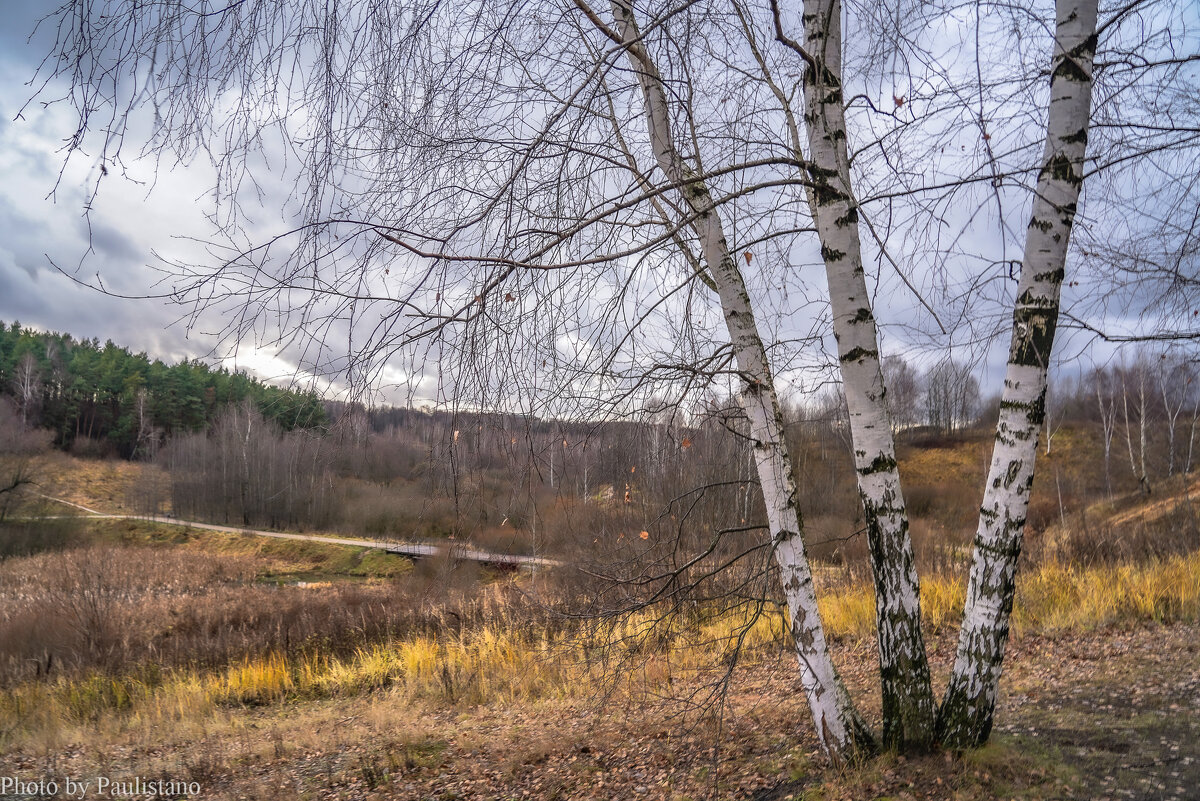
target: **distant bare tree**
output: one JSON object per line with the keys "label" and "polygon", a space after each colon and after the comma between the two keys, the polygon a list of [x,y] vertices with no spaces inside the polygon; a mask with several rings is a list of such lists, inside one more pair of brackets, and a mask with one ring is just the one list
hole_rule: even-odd
{"label": "distant bare tree", "polygon": [[1177,350],[1168,349],[1160,353],[1157,363],[1156,379],[1163,408],[1165,429],[1167,436],[1167,477],[1175,475],[1176,459],[1176,435],[1179,418],[1185,408],[1194,398],[1198,390],[1194,381],[1196,375],[1193,362]]}
{"label": "distant bare tree", "polygon": [[39,482],[41,474],[38,457],[49,449],[52,432],[32,429],[24,423],[8,398],[0,397],[0,523],[26,498],[26,493]]}
{"label": "distant bare tree", "polygon": [[[1123,363],[1120,368],[1121,402],[1124,429],[1131,469],[1140,490],[1143,494],[1150,495],[1152,490],[1147,463],[1147,437],[1149,426],[1150,405],[1147,385],[1150,380],[1150,369],[1142,355],[1138,354],[1132,363],[1127,365]],[[1136,423],[1138,446],[1135,454],[1133,429]],[[1131,398],[1132,396],[1133,415],[1132,422],[1130,415]]]}
{"label": "distant bare tree", "polygon": [[968,425],[975,419],[979,403],[979,384],[968,365],[951,360],[944,360],[931,367],[924,377],[926,418],[929,425],[943,432],[952,432]]}
{"label": "distant bare tree", "polygon": [[302,431],[282,432],[248,403],[230,408],[218,419],[211,432],[179,436],[163,451],[162,459],[171,477],[172,509],[181,516],[223,523],[277,527],[304,525],[321,526],[329,517],[332,491],[328,455],[315,435]]}
{"label": "distant bare tree", "polygon": [[1101,426],[1106,490],[1110,500],[1112,499],[1111,464],[1111,449],[1117,422],[1117,392],[1114,378],[1111,372],[1099,366],[1091,372],[1090,379],[1094,386]]}
{"label": "distant bare tree", "polygon": [[1188,442],[1185,463],[1183,470],[1184,474],[1190,474],[1193,466],[1194,445],[1196,436],[1197,424],[1200,420],[1200,382],[1193,380],[1191,395],[1191,411],[1188,432]]}
{"label": "distant bare tree", "polygon": [[901,356],[893,355],[884,358],[881,363],[885,386],[887,387],[886,399],[894,431],[899,431],[917,424],[920,420],[922,391],[921,378],[917,370]]}
{"label": "distant bare tree", "polygon": [[136,423],[136,437],[133,457],[154,460],[163,438],[162,428],[155,425],[151,414],[149,393],[147,389],[143,387],[137,390],[134,403],[134,416]]}
{"label": "distant bare tree", "polygon": [[13,376],[13,387],[21,417],[21,424],[25,426],[36,425],[37,421],[38,406],[41,400],[42,384],[39,367],[36,359],[31,352],[26,351],[18,363]]}
{"label": "distant bare tree", "polygon": [[1072,379],[1064,377],[1060,374],[1056,380],[1048,380],[1044,429],[1044,452],[1047,456],[1051,454],[1054,437],[1066,422],[1069,410],[1068,405],[1075,392],[1075,383]]}

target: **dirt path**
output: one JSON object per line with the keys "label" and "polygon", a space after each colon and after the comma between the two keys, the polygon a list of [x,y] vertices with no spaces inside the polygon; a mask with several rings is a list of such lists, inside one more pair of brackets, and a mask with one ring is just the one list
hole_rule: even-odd
{"label": "dirt path", "polygon": [[1200,798],[1200,625],[1181,624],[1128,631],[1027,639],[1017,656],[1001,716],[999,731],[1032,748],[1047,748],[1077,773],[1081,787],[1063,797],[1071,798],[1193,801]]}
{"label": "dirt path", "polygon": [[371,540],[292,533],[218,525],[155,515],[130,515],[105,513],[71,501],[42,494],[45,499],[77,509],[96,519],[121,519],[144,520],[158,523],[220,532],[313,542],[350,547],[378,549],[391,553],[418,558],[428,558],[448,553],[454,559],[494,565],[517,567],[552,567],[561,564],[555,560],[539,557],[495,552],[475,547],[469,544],[444,541],[424,542]]}

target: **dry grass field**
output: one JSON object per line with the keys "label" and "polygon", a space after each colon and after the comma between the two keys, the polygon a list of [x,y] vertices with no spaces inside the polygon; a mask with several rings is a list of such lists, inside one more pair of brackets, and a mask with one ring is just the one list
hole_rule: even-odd
{"label": "dry grass field", "polygon": [[[1196,749],[1200,694],[1196,588],[1200,566],[1194,558],[1178,566],[1191,575],[1189,595],[1137,606],[1133,601],[1146,584],[1117,585],[1131,600],[1111,611],[1071,614],[1100,592],[1082,592],[1042,631],[1031,609],[1013,644],[996,739],[982,752],[907,760],[886,757],[859,768],[829,768],[820,757],[797,687],[794,666],[767,621],[755,626],[754,642],[726,685],[714,648],[675,642],[660,649],[588,658],[584,640],[518,620],[498,584],[481,594],[494,607],[457,633],[448,632],[446,613],[436,634],[400,636],[339,658],[274,653],[207,670],[192,666],[155,674],[90,675],[14,686],[3,695],[4,769],[23,775],[108,775],[183,778],[201,783],[204,798],[657,798],[1071,798],[1126,797],[1183,799],[1200,778]],[[872,641],[851,628],[837,636],[842,671],[870,712],[875,685]],[[953,629],[945,628],[931,638],[935,669],[944,676],[953,650]],[[715,620],[705,639],[714,644],[727,621]],[[1078,589],[1114,576],[1081,574]],[[1165,608],[1174,608],[1181,619],[1155,620]],[[705,703],[719,690],[720,706]]]}
{"label": "dry grass field", "polygon": [[[163,498],[164,511],[169,511],[168,475],[164,469],[152,463],[107,459],[82,459],[55,450],[38,457],[41,462],[38,471],[40,488],[44,494],[64,499],[101,512],[116,514],[136,514],[140,512],[139,501],[153,492]],[[71,511],[58,506],[56,512],[61,513]]]}
{"label": "dry grass field", "polygon": [[[1123,498],[1048,518],[1032,535],[1014,613],[1014,634],[994,741],[982,751],[911,759],[885,756],[857,767],[827,765],[817,751],[777,606],[735,604],[647,610],[603,620],[574,620],[552,611],[569,588],[547,575],[497,574],[436,560],[417,564],[372,550],[202,531],[133,520],[75,520],[9,524],[8,536],[43,544],[0,563],[0,773],[29,779],[102,776],[199,782],[201,799],[303,798],[506,799],[520,798],[777,799],[1193,798],[1200,783],[1200,552],[1194,543],[1193,486],[1180,481],[1147,500]],[[945,680],[965,590],[956,514],[938,499],[973,480],[979,442],[909,453],[923,567],[923,605],[935,672]],[[822,612],[841,669],[869,716],[877,714],[872,592],[854,555],[844,553],[818,571]],[[58,460],[54,491],[90,507],[116,512],[153,467]],[[734,642],[739,643],[737,668],[729,667]],[[1069,455],[1069,436],[1054,443]]]}

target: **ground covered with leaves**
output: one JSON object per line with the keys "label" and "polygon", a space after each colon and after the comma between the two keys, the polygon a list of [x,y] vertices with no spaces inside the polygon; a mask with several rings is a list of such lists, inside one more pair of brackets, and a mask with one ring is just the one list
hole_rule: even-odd
{"label": "ground covered with leaves", "polygon": [[[607,697],[465,708],[416,707],[386,690],[358,697],[224,710],[214,717],[153,724],[118,719],[20,744],[0,757],[0,774],[25,780],[110,777],[198,781],[204,799],[666,799],[672,801],[715,798],[772,801],[787,799],[1200,799],[1200,625],[1178,623],[1077,633],[1025,635],[1012,643],[994,740],[980,751],[908,759],[887,755],[857,766],[829,766],[818,752],[793,665],[786,655],[762,657],[735,672],[719,706],[702,709],[710,688],[688,680],[673,684],[671,698],[628,699],[640,682],[633,673]],[[875,696],[872,648],[843,642],[841,666],[849,684],[863,701]],[[934,667],[944,676],[955,645],[950,633],[932,641]]]}

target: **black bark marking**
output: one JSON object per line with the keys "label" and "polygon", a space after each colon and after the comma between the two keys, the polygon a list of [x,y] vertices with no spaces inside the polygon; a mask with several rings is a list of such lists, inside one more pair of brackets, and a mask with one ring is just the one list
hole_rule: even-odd
{"label": "black bark marking", "polygon": [[849,199],[847,195],[827,182],[814,182],[813,188],[814,196],[818,206],[825,206],[840,202],[843,202]]}
{"label": "black bark marking", "polygon": [[1047,307],[1019,308],[1015,311],[1014,340],[1009,363],[1015,365],[1037,367],[1043,368],[1047,365],[1055,335],[1057,318],[1057,303]]}
{"label": "black bark marking", "polygon": [[1039,173],[1039,182],[1049,175],[1052,179],[1065,182],[1076,188],[1082,185],[1081,179],[1077,174],[1071,161],[1067,155],[1061,152],[1056,152],[1043,167]]}
{"label": "black bark marking", "polygon": [[1043,282],[1061,283],[1065,276],[1065,268],[1061,266],[1058,268],[1048,272],[1035,274],[1033,280]]}
{"label": "black bark marking", "polygon": [[886,454],[881,453],[874,458],[871,464],[866,467],[859,469],[859,473],[864,476],[872,475],[877,473],[893,471],[897,468],[897,462],[895,458]]}
{"label": "black bark marking", "polygon": [[829,262],[837,262],[844,258],[847,254],[843,251],[834,249],[822,244],[821,249],[821,254],[824,261]]}
{"label": "black bark marking", "polygon": [[1059,139],[1064,144],[1075,144],[1077,143],[1086,145],[1088,138],[1088,132],[1086,126],[1073,133],[1064,136]]}
{"label": "black bark marking", "polygon": [[855,347],[840,357],[840,362],[844,363],[860,361],[866,358],[877,358],[878,354],[878,350],[871,350],[860,347]]}
{"label": "black bark marking", "polygon": [[1018,476],[1023,466],[1022,462],[1016,461],[1009,464],[1004,481],[1006,487],[1011,487],[1011,486]]}
{"label": "black bark marking", "polygon": [[1051,77],[1052,82],[1061,79],[1081,83],[1090,83],[1092,76],[1080,65],[1080,61],[1086,61],[1090,64],[1098,42],[1097,34],[1093,34],[1058,58]]}

